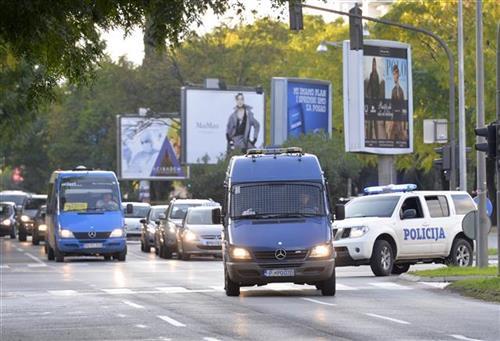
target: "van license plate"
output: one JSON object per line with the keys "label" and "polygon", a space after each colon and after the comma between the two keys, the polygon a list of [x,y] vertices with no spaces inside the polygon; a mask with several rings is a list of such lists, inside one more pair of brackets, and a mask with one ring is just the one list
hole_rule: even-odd
{"label": "van license plate", "polygon": [[267,277],[291,277],[295,275],[295,270],[293,269],[271,269],[269,270],[265,270],[264,272],[264,276]]}
{"label": "van license plate", "polygon": [[220,246],[222,245],[220,240],[207,240],[206,242],[205,240],[205,245],[208,246]]}
{"label": "van license plate", "polygon": [[101,243],[85,243],[87,244],[83,244],[83,248],[102,248],[103,244]]}

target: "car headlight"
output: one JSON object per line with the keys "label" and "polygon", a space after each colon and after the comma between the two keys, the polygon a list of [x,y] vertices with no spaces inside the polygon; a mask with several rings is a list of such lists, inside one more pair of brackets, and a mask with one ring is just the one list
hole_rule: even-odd
{"label": "car headlight", "polygon": [[2,225],[10,226],[11,223],[10,219],[6,219],[2,221]]}
{"label": "car headlight", "polygon": [[123,237],[124,235],[124,230],[121,228],[117,228],[115,229],[111,232],[110,237],[114,238],[119,237]]}
{"label": "car headlight", "polygon": [[73,232],[69,230],[65,229],[61,229],[59,232],[59,236],[62,238],[75,238]]}
{"label": "car headlight", "polygon": [[358,238],[366,234],[368,231],[369,230],[367,226],[354,226],[356,227],[351,227],[351,229],[349,237],[352,238]]}
{"label": "car headlight", "polygon": [[191,231],[190,230],[186,230],[188,231],[185,231],[184,236],[184,240],[187,241],[193,241],[197,239],[197,235]]}
{"label": "car headlight", "polygon": [[38,226],[38,230],[41,231],[46,231],[47,229],[47,228],[46,224],[41,224]]}
{"label": "car headlight", "polygon": [[231,258],[238,260],[247,260],[251,259],[251,256],[249,251],[244,248],[239,247],[235,247],[231,249]]}
{"label": "car headlight", "polygon": [[312,249],[309,257],[312,258],[322,258],[329,257],[332,253],[333,248],[331,244],[320,244],[322,245],[317,245],[314,247]]}
{"label": "car headlight", "polygon": [[21,217],[21,221],[23,222],[27,222],[30,221],[30,217],[25,215],[22,215]]}
{"label": "car headlight", "polygon": [[169,229],[170,234],[171,233],[175,233],[176,231],[176,230],[175,226],[171,226]]}

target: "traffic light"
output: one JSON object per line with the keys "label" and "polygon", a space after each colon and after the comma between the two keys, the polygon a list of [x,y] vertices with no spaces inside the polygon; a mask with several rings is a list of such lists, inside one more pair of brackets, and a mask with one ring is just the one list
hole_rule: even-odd
{"label": "traffic light", "polygon": [[[487,157],[495,159],[497,155],[497,151],[500,147],[500,146],[497,146],[498,141],[497,136],[497,126],[494,122],[485,127],[481,128],[476,128],[475,131],[476,136],[485,137],[487,142],[479,143],[475,143],[475,149],[482,152],[487,152]],[[500,152],[498,155],[500,156]]]}
{"label": "traffic light", "polygon": [[[363,30],[362,19],[360,18],[350,16],[349,19],[350,46],[350,50],[363,50]],[[353,14],[355,15],[362,16],[362,11],[356,2],[356,5],[349,10],[349,14]]]}
{"label": "traffic light", "polygon": [[303,15],[302,11],[301,0],[289,0],[289,15],[290,29],[298,31],[299,30],[303,30]]}
{"label": "traffic light", "polygon": [[433,163],[442,171],[446,174],[451,168],[451,146],[449,145],[445,145],[441,147],[435,148],[433,149],[437,152],[436,153],[442,158],[434,160]]}

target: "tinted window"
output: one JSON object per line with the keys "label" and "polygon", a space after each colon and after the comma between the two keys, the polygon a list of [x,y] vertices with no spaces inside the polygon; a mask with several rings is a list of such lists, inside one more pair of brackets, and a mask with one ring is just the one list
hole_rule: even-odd
{"label": "tinted window", "polygon": [[391,217],[394,210],[399,200],[400,196],[366,196],[368,197],[357,198],[351,201],[346,205],[345,210],[346,214],[346,218],[365,217]]}
{"label": "tinted window", "polygon": [[466,214],[471,211],[476,210],[476,207],[473,201],[470,197],[469,195],[463,194],[457,194],[451,196],[455,207],[456,213],[456,214],[461,215]]}
{"label": "tinted window", "polygon": [[10,206],[8,205],[0,205],[0,216],[4,217],[5,216],[9,216],[11,214],[12,210]]}
{"label": "tinted window", "polygon": [[27,196],[28,195],[22,194],[0,194],[0,201],[9,202],[13,202],[17,205],[23,205],[24,202]]}
{"label": "tinted window", "polygon": [[423,218],[424,216],[420,200],[418,197],[410,197],[405,200],[401,208],[400,214],[402,218],[403,214],[406,210],[413,209],[416,211],[416,217],[415,215],[414,219],[420,218]]}
{"label": "tinted window", "polygon": [[431,217],[445,217],[449,216],[449,209],[447,200],[445,196],[426,196],[425,198],[429,211]]}
{"label": "tinted window", "polygon": [[25,204],[25,206],[24,208],[28,210],[37,210],[41,207],[39,206],[45,205],[46,201],[46,199],[42,199],[42,198],[37,199],[31,198],[33,199],[28,199]]}

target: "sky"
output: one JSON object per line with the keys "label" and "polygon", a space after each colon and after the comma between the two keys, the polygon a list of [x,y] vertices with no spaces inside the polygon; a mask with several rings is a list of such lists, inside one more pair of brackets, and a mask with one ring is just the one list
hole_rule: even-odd
{"label": "sky", "polygon": [[[240,16],[236,15],[235,11],[231,10],[221,17],[216,16],[212,11],[208,11],[202,18],[203,25],[199,27],[195,26],[192,28],[199,34],[203,34],[209,32],[218,26],[224,23],[229,25],[236,24],[242,20],[245,23],[251,23],[256,19],[264,17],[268,17],[288,22],[288,6],[283,7],[282,12],[272,8],[271,4],[271,0],[246,0],[246,11]],[[115,61],[122,56],[126,56],[126,59],[137,65],[141,65],[144,54],[144,48],[142,38],[142,30],[137,28],[124,38],[124,30],[115,30],[103,33],[103,38],[106,42],[107,46],[106,53]],[[309,0],[307,4],[324,7],[330,7],[335,0]],[[327,14],[321,14],[327,22],[334,20],[335,16]],[[304,14],[319,14],[319,12],[311,10],[304,9]],[[251,12],[254,8],[257,12],[255,16]],[[234,2],[234,0],[229,1]]]}

